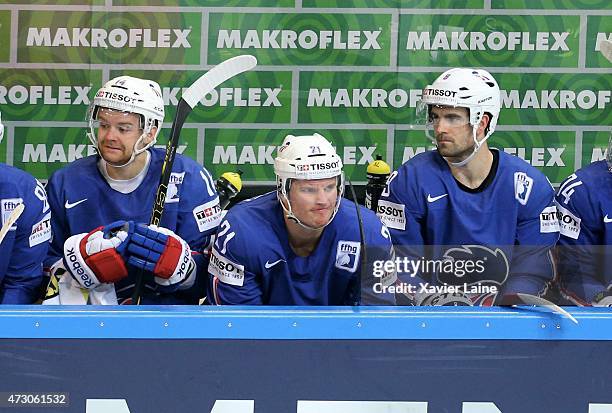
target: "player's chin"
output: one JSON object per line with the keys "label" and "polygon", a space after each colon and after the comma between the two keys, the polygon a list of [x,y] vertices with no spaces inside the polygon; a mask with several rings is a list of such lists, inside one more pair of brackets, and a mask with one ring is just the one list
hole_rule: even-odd
{"label": "player's chin", "polygon": [[449,145],[438,145],[437,147],[438,153],[444,157],[453,157],[457,156],[457,151]]}
{"label": "player's chin", "polygon": [[311,214],[311,218],[310,221],[314,224],[311,226],[316,227],[320,227],[327,224],[329,221],[331,217],[332,213],[332,211],[328,209],[324,209],[326,210],[321,210],[315,211]]}
{"label": "player's chin", "polygon": [[101,154],[103,158],[108,164],[113,165],[122,165],[126,163],[129,159],[129,158],[124,157],[126,156],[122,153],[108,153],[102,152],[102,154]]}

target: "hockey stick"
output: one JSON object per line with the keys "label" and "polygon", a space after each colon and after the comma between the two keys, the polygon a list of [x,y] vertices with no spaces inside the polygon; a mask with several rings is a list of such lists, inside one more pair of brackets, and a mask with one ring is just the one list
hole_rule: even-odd
{"label": "hockey stick", "polygon": [[608,40],[602,40],[600,43],[600,50],[603,55],[608,61],[612,63],[612,41]]}
{"label": "hockey stick", "polygon": [[534,295],[523,293],[516,293],[515,296],[521,301],[512,305],[512,307],[522,309],[522,306],[534,306],[548,309],[549,310],[554,313],[562,315],[568,318],[576,324],[578,324],[577,319],[568,312],[562,308],[555,304],[543,298]]}
{"label": "hockey stick", "polygon": [[[256,57],[249,55],[241,55],[223,61],[200,77],[183,93],[177,106],[175,115],[166,149],[165,157],[162,167],[160,180],[154,202],[150,224],[159,225],[164,208],[167,189],[176,152],[178,145],[180,132],[186,119],[198,102],[222,83],[239,74],[252,69],[257,65]],[[139,270],[132,297],[132,304],[139,304],[144,283],[144,272]]]}
{"label": "hockey stick", "polygon": [[346,179],[348,183],[356,210],[356,215],[358,223],[359,229],[360,239],[361,257],[361,271],[358,277],[357,284],[357,295],[353,304],[354,306],[361,305],[362,286],[362,282],[367,273],[367,248],[365,240],[365,235],[362,217],[361,218],[360,206],[359,206],[354,188],[350,179],[347,177]]}
{"label": "hockey stick", "polygon": [[10,229],[21,215],[25,209],[24,204],[18,204],[16,208],[12,211],[7,220],[4,224],[0,230],[0,243],[1,243],[9,231]]}

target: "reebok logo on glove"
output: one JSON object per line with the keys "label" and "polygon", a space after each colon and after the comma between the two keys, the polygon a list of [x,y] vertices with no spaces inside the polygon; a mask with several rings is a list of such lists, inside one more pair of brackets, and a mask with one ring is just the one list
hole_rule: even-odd
{"label": "reebok logo on glove", "polygon": [[196,273],[192,268],[193,262],[189,245],[179,236],[169,229],[152,225],[139,224],[135,228],[128,247],[128,264],[141,268],[154,274],[156,283],[163,286],[182,284],[180,288],[187,288],[191,286],[195,278],[190,276]]}
{"label": "reebok logo on glove", "polygon": [[91,288],[95,286],[95,284],[99,284],[99,282],[94,282],[87,274],[80,263],[76,255],[74,248],[70,248],[65,252],[65,256],[69,264],[68,267],[73,276],[77,276],[81,279],[80,283],[87,288]]}

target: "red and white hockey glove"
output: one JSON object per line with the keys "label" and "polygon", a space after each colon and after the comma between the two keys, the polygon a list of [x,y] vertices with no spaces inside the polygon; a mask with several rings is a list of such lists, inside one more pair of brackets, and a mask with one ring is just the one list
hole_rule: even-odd
{"label": "red and white hockey glove", "polygon": [[118,221],[108,225],[97,228],[88,233],[77,234],[67,239],[64,244],[64,263],[66,268],[77,282],[84,288],[91,289],[103,283],[114,283],[128,276],[127,268],[121,254],[126,247],[130,237],[130,233],[133,227],[133,223],[124,221]]}
{"label": "red and white hockey glove", "polygon": [[137,224],[128,246],[128,264],[153,273],[157,284],[164,286],[182,284],[180,288],[190,288],[195,280],[195,264],[191,256],[191,251],[188,244],[171,230],[153,225]]}

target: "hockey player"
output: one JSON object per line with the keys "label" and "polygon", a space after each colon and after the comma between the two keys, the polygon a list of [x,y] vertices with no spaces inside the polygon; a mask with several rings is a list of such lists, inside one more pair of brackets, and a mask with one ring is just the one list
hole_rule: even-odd
{"label": "hockey player", "polygon": [[397,274],[401,281],[414,286],[412,294],[408,294],[408,303],[416,305],[487,305],[515,302],[512,295],[517,292],[540,294],[553,276],[553,267],[549,252],[558,239],[558,228],[553,201],[553,188],[543,174],[520,159],[489,147],[486,142],[496,128],[500,110],[500,90],[494,78],[485,70],[455,68],[445,72],[423,91],[421,100],[417,106],[417,117],[424,120],[427,133],[438,149],[420,154],[409,160],[390,176],[377,210],[383,222],[389,227],[398,258],[411,262]]}
{"label": "hockey player", "polygon": [[208,171],[186,157],[176,155],[165,201],[165,207],[160,226],[146,226],[149,220],[165,154],[163,150],[153,148],[164,118],[164,107],[160,87],[156,82],[125,76],[108,81],[97,93],[88,112],[89,137],[99,154],[80,159],[53,174],[48,185],[49,200],[53,214],[54,237],[46,263],[51,269],[52,276],[45,303],[82,304],[86,302],[100,304],[129,303],[138,269],[144,269],[146,278],[141,304],[196,304],[206,289],[206,279],[196,279],[197,265],[206,275],[202,256],[198,254],[208,243],[220,219],[220,209],[213,181]]}
{"label": "hockey player", "polygon": [[[3,227],[11,214],[19,204],[23,204],[25,209],[0,243],[0,304],[30,304],[37,301],[43,277],[43,271],[42,262],[46,255],[51,237],[50,211],[45,191],[42,185],[34,178],[28,174],[16,168],[0,163],[0,208]],[[0,120],[0,142],[3,137],[4,127]]]}
{"label": "hockey player", "polygon": [[612,307],[612,247],[612,164],[612,135],[608,143],[607,160],[597,161],[577,171],[566,179],[559,188],[556,198],[560,228],[560,235],[558,251],[558,274],[562,297],[561,304],[603,306]]}
{"label": "hockey player", "polygon": [[395,299],[382,288],[393,283],[394,272],[378,273],[378,278],[374,278],[370,267],[362,273],[364,243],[367,247],[368,262],[390,260],[392,248],[388,231],[373,212],[360,207],[365,240],[361,240],[359,220],[354,203],[343,200],[344,178],[341,161],[330,142],[317,133],[307,136],[287,136],[280,147],[274,165],[277,183],[277,190],[237,204],[228,213],[220,225],[213,248],[208,270],[211,277],[211,298],[215,304],[291,305],[352,305],[360,303],[393,303]]}

